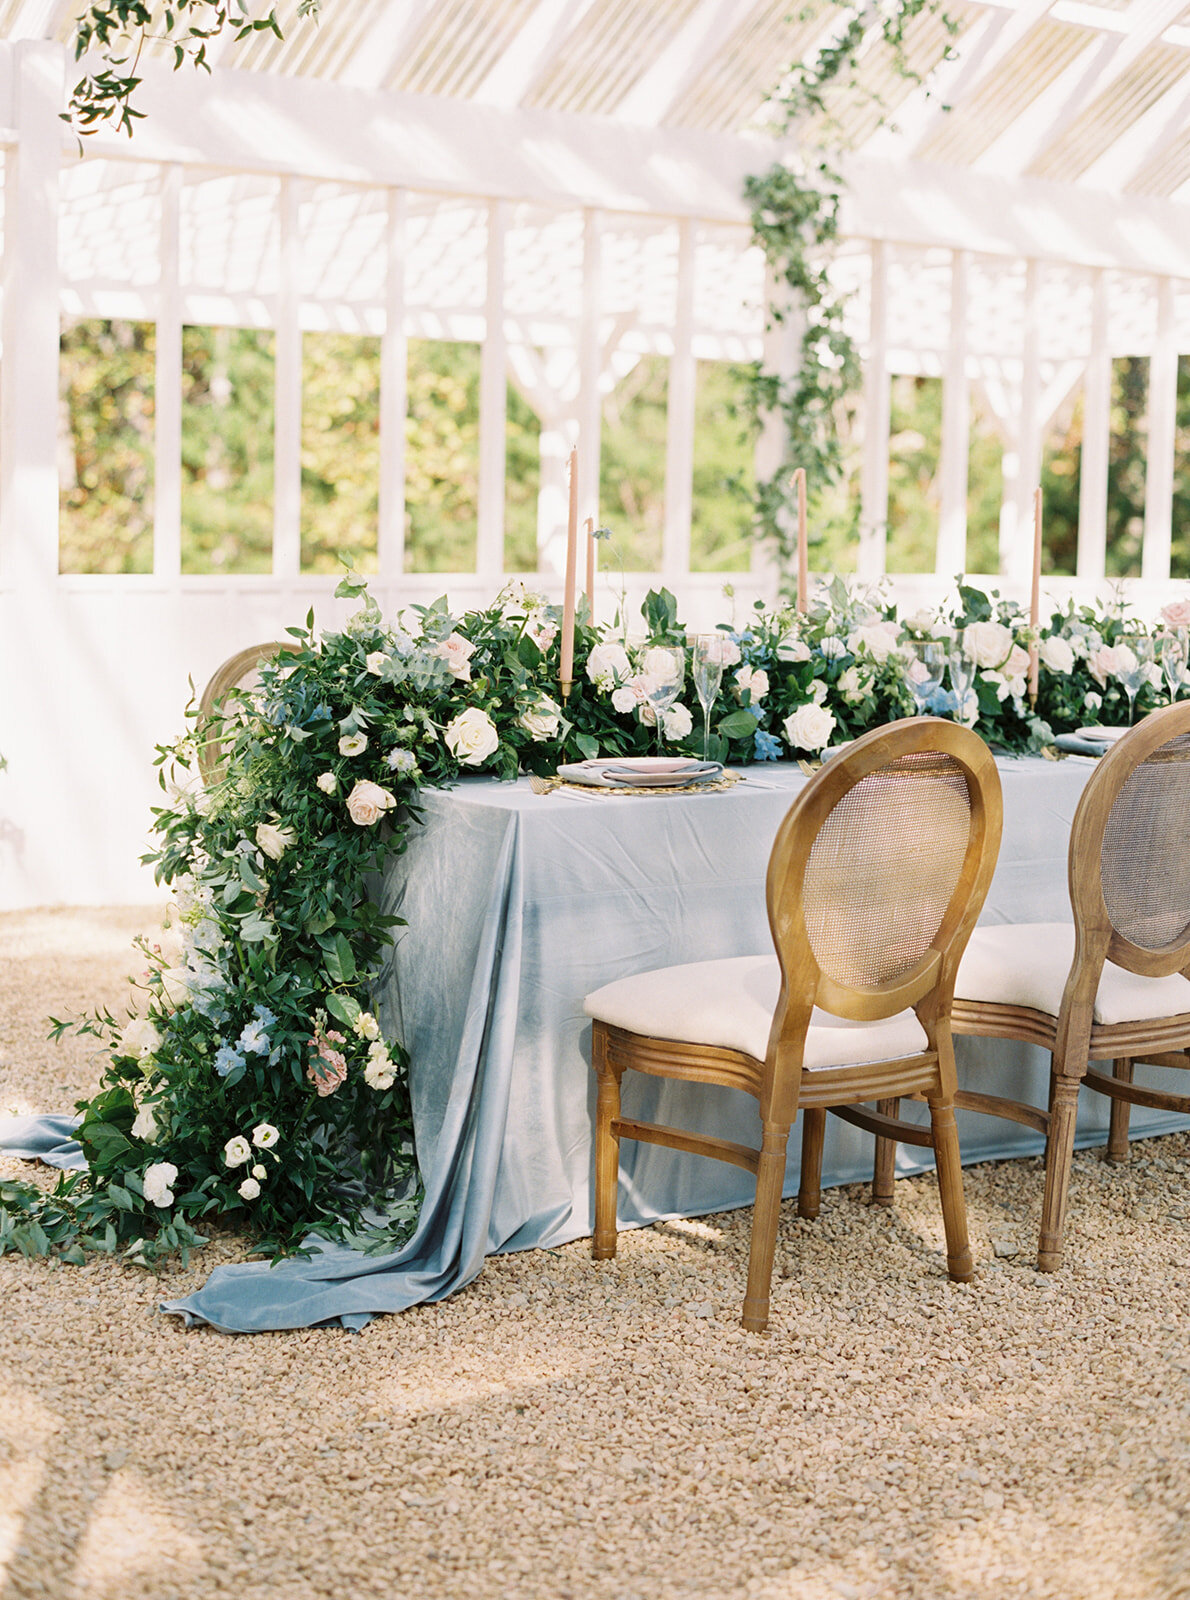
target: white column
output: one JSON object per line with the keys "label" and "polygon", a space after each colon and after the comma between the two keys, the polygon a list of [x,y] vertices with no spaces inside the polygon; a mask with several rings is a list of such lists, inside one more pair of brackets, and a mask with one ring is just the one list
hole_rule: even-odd
{"label": "white column", "polygon": [[582,318],[580,332],[580,382],[577,441],[579,452],[579,512],[581,520],[591,515],[599,526],[599,506],[602,400],[601,386],[603,357],[601,334],[603,259],[603,216],[598,210],[587,208],[584,213]]}
{"label": "white column", "polygon": [[391,189],[388,196],[386,243],[385,326],[381,344],[380,408],[380,471],[378,547],[378,567],[380,578],[396,585],[403,574],[405,533],[405,429],[408,399],[408,342],[405,327],[405,271],[407,195],[403,189]]}
{"label": "white column", "polygon": [[1102,580],[1105,575],[1106,521],[1110,438],[1111,359],[1108,341],[1107,277],[1104,269],[1097,269],[1093,277],[1090,345],[1084,386],[1083,427],[1080,466],[1077,574],[1079,578]]}
{"label": "white column", "polygon": [[1027,262],[1023,309],[1023,331],[1021,353],[1021,376],[1015,452],[1005,452],[1003,464],[1004,498],[1000,529],[1000,571],[1024,585],[1031,577],[1033,537],[1033,493],[1040,480],[1041,450],[1040,401],[1040,316],[1039,297],[1041,265],[1035,258]]}
{"label": "white column", "polygon": [[183,169],[175,162],[162,167],[158,289],[156,306],[154,400],[155,404],[153,570],[158,577],[176,578],[181,568],[181,413],[182,391],[182,303],[180,279],[180,204]]}
{"label": "white column", "polygon": [[968,271],[969,256],[965,251],[953,251],[951,269],[950,335],[944,375],[940,473],[941,503],[935,571],[948,580],[966,570],[970,403],[967,371]]}
{"label": "white column", "polygon": [[871,243],[871,281],[869,303],[869,337],[864,376],[863,454],[861,472],[861,514],[857,574],[862,581],[873,582],[886,571],[889,472],[890,384],[887,354],[887,244],[880,239]]}
{"label": "white column", "polygon": [[689,574],[690,562],[696,383],[696,365],[693,350],[696,226],[690,217],[679,222],[679,248],[674,343],[667,384],[667,442],[665,495],[665,517],[662,568],[666,583],[674,590]]}
{"label": "white column", "polygon": [[481,353],[479,416],[479,497],[476,571],[494,587],[499,587],[503,572],[504,519],[507,442],[507,350],[504,322],[505,235],[507,224],[507,203],[493,200],[488,207],[487,274],[485,335]]}
{"label": "white column", "polygon": [[2,333],[3,359],[0,363],[0,568],[15,587],[50,585],[58,573],[58,385],[60,334],[58,232],[62,126],[58,118],[64,99],[65,53],[60,45],[24,40],[13,47],[13,107],[18,143],[8,154],[5,184]]}
{"label": "white column", "polygon": [[302,377],[302,339],[299,310],[299,252],[298,179],[281,178],[278,204],[280,253],[275,339],[275,409],[273,573],[284,578],[296,577],[300,572]]}
{"label": "white column", "polygon": [[1178,356],[1174,285],[1169,276],[1157,279],[1157,329],[1149,367],[1145,509],[1141,577],[1146,580],[1168,580],[1170,572],[1177,396]]}

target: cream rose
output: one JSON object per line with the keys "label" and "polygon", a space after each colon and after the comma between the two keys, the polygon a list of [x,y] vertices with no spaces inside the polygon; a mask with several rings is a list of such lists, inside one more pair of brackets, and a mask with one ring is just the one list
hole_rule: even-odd
{"label": "cream rose", "polygon": [[449,637],[438,646],[438,653],[446,661],[448,669],[452,676],[461,681],[470,681],[471,676],[470,659],[476,649],[473,644],[457,632],[453,632]]}
{"label": "cream rose", "polygon": [[346,800],[347,811],[353,822],[360,826],[374,826],[387,811],[397,804],[396,796],[371,780],[358,780]]}
{"label": "cream rose", "polygon": [[1102,645],[1089,656],[1088,665],[1092,674],[1101,685],[1105,685],[1109,677],[1136,670],[1137,659],[1134,653],[1127,645],[1120,644],[1113,646]]}
{"label": "cream rose", "polygon": [[1009,656],[1014,643],[1011,631],[1001,624],[989,620],[970,624],[964,631],[963,640],[967,652],[973,659],[978,667],[984,669],[999,669]]}
{"label": "cream rose", "polygon": [[758,704],[769,691],[770,684],[767,672],[744,665],[737,674],[736,685],[738,691],[750,693],[752,706]]}
{"label": "cream rose", "polygon": [[809,646],[802,639],[789,636],[778,645],[776,653],[779,660],[785,663],[800,663],[810,659],[811,653]]}
{"label": "cream rose", "polygon": [[557,737],[560,718],[560,708],[551,698],[543,697],[532,707],[524,711],[518,719],[519,726],[536,742]]}
{"label": "cream rose", "polygon": [[787,741],[793,748],[817,752],[823,749],[828,744],[835,726],[835,717],[818,704],[807,704],[800,707],[784,720],[784,730]]}
{"label": "cream rose", "polygon": [[494,724],[486,712],[476,707],[468,707],[450,722],[444,732],[445,744],[461,765],[481,766],[498,748],[499,736]]}
{"label": "cream rose", "polygon": [[316,779],[316,785],[319,790],[328,795],[333,795],[337,789],[337,777],[332,771],[326,771]]}
{"label": "cream rose", "polygon": [[611,702],[614,710],[620,714],[628,714],[635,710],[641,698],[636,688],[628,684],[612,691]]}
{"label": "cream rose", "polygon": [[279,861],[289,847],[295,844],[298,836],[293,829],[265,822],[258,825],[255,831],[255,841],[264,854],[274,861]]}
{"label": "cream rose", "polygon": [[1168,627],[1176,629],[1190,627],[1190,599],[1181,599],[1163,607],[1161,613],[1162,618]]}
{"label": "cream rose", "polygon": [[597,645],[589,654],[586,664],[586,676],[600,689],[606,691],[619,682],[631,676],[632,670],[627,653],[619,643],[610,642]]}
{"label": "cream rose", "polygon": [[848,639],[847,646],[852,654],[866,654],[878,663],[884,663],[897,645],[901,627],[896,621],[884,620],[865,624],[854,630]]}
{"label": "cream rose", "polygon": [[665,713],[663,719],[663,731],[666,738],[672,740],[680,740],[688,736],[692,730],[693,722],[691,713],[687,707],[681,704],[676,704]]}
{"label": "cream rose", "polygon": [[174,1164],[167,1162],[159,1162],[149,1166],[143,1175],[142,1184],[145,1199],[157,1207],[164,1208],[172,1205],[175,1198],[172,1187],[178,1177],[178,1169]]}
{"label": "cream rose", "polygon": [[1043,639],[1039,646],[1039,660],[1051,672],[1062,675],[1067,675],[1072,671],[1075,663],[1075,655],[1070,643],[1063,637],[1056,635]]}

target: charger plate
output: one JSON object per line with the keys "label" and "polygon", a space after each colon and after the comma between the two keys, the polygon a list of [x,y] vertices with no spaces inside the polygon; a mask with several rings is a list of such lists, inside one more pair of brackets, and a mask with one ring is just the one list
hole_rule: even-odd
{"label": "charger plate", "polygon": [[692,795],[727,791],[744,781],[742,775],[725,771],[719,777],[673,786],[631,786],[619,787],[572,783],[556,775],[543,778],[531,774],[529,778],[530,786],[534,793],[545,795],[561,789],[589,798],[634,796],[641,797]]}

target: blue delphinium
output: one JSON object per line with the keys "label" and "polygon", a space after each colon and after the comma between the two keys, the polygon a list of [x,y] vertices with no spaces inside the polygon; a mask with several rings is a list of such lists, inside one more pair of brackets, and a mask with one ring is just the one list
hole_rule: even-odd
{"label": "blue delphinium", "polygon": [[247,1023],[241,1032],[237,1041],[238,1049],[245,1054],[267,1054],[270,1047],[269,1035],[258,1019]]}
{"label": "blue delphinium", "polygon": [[779,738],[771,734],[758,730],[754,737],[754,761],[774,761],[780,758],[782,750],[781,742]]}
{"label": "blue delphinium", "polygon": [[245,1064],[245,1057],[229,1045],[222,1045],[217,1052],[214,1061],[214,1070],[219,1077],[225,1078],[238,1068],[242,1068]]}

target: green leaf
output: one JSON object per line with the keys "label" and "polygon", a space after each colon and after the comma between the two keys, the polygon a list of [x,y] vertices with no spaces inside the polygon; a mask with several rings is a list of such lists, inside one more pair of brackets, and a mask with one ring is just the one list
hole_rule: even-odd
{"label": "green leaf", "polygon": [[332,941],[323,943],[326,969],[335,984],[343,984],[351,982],[357,974],[354,957],[351,947],[345,936],[339,932]]}
{"label": "green leaf", "polygon": [[729,714],[718,722],[717,727],[719,733],[729,739],[743,738],[755,733],[759,725],[756,719],[748,710],[738,710]]}
{"label": "green leaf", "polygon": [[361,1006],[353,996],[333,992],[326,996],[326,1009],[341,1022],[350,1027],[354,1025],[361,1013]]}
{"label": "green leaf", "polygon": [[575,735],[574,742],[582,754],[584,758],[592,760],[599,755],[599,741],[591,735],[579,733]]}

